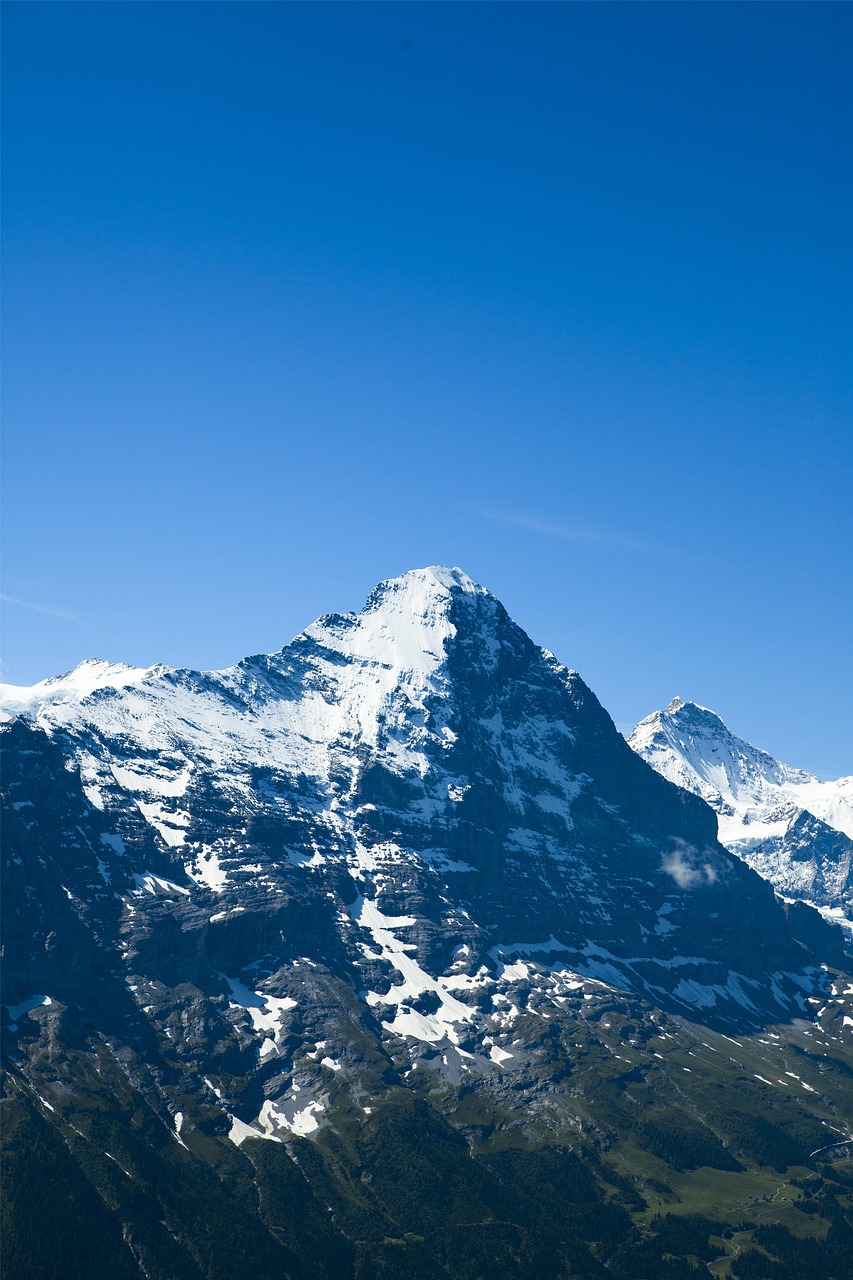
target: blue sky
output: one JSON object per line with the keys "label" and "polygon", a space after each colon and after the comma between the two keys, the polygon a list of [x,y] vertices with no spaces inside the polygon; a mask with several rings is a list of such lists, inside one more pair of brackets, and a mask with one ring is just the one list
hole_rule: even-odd
{"label": "blue sky", "polygon": [[282,644],[321,612],[359,608],[374,581],[426,563],[458,564],[492,589],[529,633],[582,673],[622,727],[680,694],[717,709],[735,730],[787,760],[829,776],[853,771],[850,262],[850,6],[812,3],[724,4],[7,4],[5,18],[5,189],[4,678],[26,684],[92,656],[212,668]]}

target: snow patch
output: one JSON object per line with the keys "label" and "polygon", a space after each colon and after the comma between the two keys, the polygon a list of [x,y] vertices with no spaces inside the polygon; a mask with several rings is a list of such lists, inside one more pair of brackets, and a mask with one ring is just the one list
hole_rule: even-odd
{"label": "snow patch", "polygon": [[147,871],[141,874],[131,873],[138,889],[132,891],[135,897],[147,892],[154,895],[165,894],[177,894],[189,897],[191,893],[188,889],[154,873]]}
{"label": "snow patch", "polygon": [[21,1017],[39,1007],[46,1007],[53,1004],[52,998],[46,995],[36,995],[13,1006],[7,1006],[9,1014],[13,1023],[16,1023]]}
{"label": "snow patch", "polygon": [[[396,1006],[396,1012],[391,1022],[382,1022],[385,1029],[394,1034],[432,1043],[447,1041],[459,1043],[458,1024],[472,1021],[474,1015],[472,1010],[452,996],[445,979],[430,977],[409,953],[415,949],[413,944],[402,942],[392,930],[408,927],[416,922],[410,916],[386,917],[371,900],[360,895],[348,909],[353,920],[369,931],[382,956],[403,977],[403,982],[390,988],[384,995],[368,991],[364,997],[371,1007],[380,1004]],[[409,1002],[415,1002],[426,993],[438,998],[438,1006],[433,1012],[425,1013],[409,1007]]]}
{"label": "snow patch", "polygon": [[241,1008],[247,1011],[255,1031],[264,1034],[264,1041],[260,1048],[261,1057],[265,1057],[280,1045],[284,1032],[283,1022],[286,1013],[297,1006],[297,1001],[289,997],[276,997],[263,992],[254,991],[237,979],[223,975],[231,990],[234,999],[230,1003],[232,1008]]}
{"label": "snow patch", "polygon": [[203,848],[193,862],[186,864],[185,869],[189,877],[204,885],[216,894],[221,893],[227,883],[227,876],[221,865],[218,853],[214,849]]}

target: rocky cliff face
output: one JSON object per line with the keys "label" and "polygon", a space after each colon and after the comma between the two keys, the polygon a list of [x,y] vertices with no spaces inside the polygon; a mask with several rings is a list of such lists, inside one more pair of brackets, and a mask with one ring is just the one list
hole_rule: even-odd
{"label": "rocky cliff face", "polygon": [[715,713],[676,697],[663,712],[655,712],[640,723],[629,739],[630,745],[664,777],[705,799],[718,815],[720,841],[771,882],[782,896],[811,904],[829,918],[853,930],[853,777],[824,783],[812,775],[779,762],[732,733]]}

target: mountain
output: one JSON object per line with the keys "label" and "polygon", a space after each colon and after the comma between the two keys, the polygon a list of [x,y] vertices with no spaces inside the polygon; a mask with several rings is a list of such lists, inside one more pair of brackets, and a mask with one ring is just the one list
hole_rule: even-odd
{"label": "mountain", "polygon": [[[663,778],[630,749],[583,680],[530,640],[494,597],[458,569],[426,568],[378,585],[359,614],[326,615],[281,650],[216,673],[87,662],[66,676],[4,692],[3,1034],[11,1235],[5,1249],[26,1275],[273,1276],[683,1276],[727,1235],[744,1191],[849,1138],[852,1003],[841,934],[805,905],[780,903],[768,883],[716,841],[716,816],[703,799]],[[846,1220],[819,1179],[810,1212],[785,1222],[826,1223],[828,1257],[846,1252]],[[43,1236],[36,1224],[58,1198],[92,1229]],[[696,1217],[710,1167],[730,1178],[712,1216]]]}
{"label": "mountain", "polygon": [[638,724],[628,740],[636,752],[666,778],[703,798],[718,814],[720,842],[769,880],[784,897],[809,902],[828,917],[853,926],[853,776],[827,782],[784,764],[733,734],[714,712],[676,697],[664,711],[655,712]]}

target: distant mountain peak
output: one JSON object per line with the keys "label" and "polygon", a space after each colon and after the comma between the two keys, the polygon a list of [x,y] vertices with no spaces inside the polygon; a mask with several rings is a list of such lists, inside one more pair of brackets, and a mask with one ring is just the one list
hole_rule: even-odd
{"label": "distant mountain peak", "polygon": [[[810,902],[832,918],[839,914],[853,920],[853,777],[825,783],[813,775],[775,760],[770,754],[734,734],[715,712],[675,697],[664,710],[653,713],[638,724],[628,740],[631,747],[668,780],[702,797],[718,814],[720,841],[773,883],[780,894]],[[801,835],[805,825],[812,834],[811,857]]]}
{"label": "distant mountain peak", "polygon": [[140,682],[163,667],[139,668],[123,663],[93,658],[84,660],[71,670],[61,675],[49,677],[31,686],[18,686],[0,683],[0,696],[4,705],[4,716],[17,713],[28,705],[64,702],[72,703],[82,701],[101,689],[121,689]]}
{"label": "distant mountain peak", "polygon": [[726,735],[734,741],[735,737],[727,727],[718,713],[692,700],[686,700],[676,695],[662,711],[656,711],[639,723],[642,725],[659,726],[663,721],[692,732],[712,733],[720,736]]}

